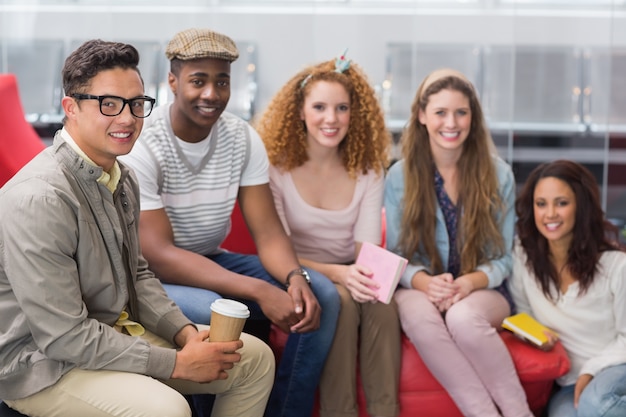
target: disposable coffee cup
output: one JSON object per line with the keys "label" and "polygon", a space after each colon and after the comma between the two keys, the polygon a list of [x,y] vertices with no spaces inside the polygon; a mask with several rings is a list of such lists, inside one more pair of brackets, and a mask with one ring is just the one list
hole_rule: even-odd
{"label": "disposable coffee cup", "polygon": [[250,311],[246,305],[237,301],[228,299],[217,299],[211,305],[211,315],[209,339],[210,342],[234,341],[239,340],[246,320],[250,315]]}

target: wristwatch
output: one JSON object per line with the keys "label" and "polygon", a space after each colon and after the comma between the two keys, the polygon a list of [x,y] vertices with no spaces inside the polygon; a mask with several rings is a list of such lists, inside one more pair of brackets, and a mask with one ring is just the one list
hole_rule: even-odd
{"label": "wristwatch", "polygon": [[294,275],[298,275],[302,276],[309,285],[310,286],[311,285],[311,281],[308,272],[304,269],[300,267],[293,270],[289,272],[286,278],[286,288],[289,288],[291,279]]}

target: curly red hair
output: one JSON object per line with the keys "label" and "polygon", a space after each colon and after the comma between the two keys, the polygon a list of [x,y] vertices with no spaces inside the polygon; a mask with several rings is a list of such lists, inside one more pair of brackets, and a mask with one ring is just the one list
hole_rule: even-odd
{"label": "curly red hair", "polygon": [[373,89],[360,67],[352,62],[349,69],[341,73],[335,71],[335,61],[331,60],[304,69],[291,78],[276,94],[255,124],[257,130],[265,144],[270,162],[282,170],[289,171],[303,164],[308,160],[306,127],[300,116],[305,98],[317,81],[337,82],[344,86],[350,97],[351,112],[348,132],[339,147],[345,168],[352,177],[356,177],[360,172],[364,174],[371,169],[380,174],[387,167],[391,140],[390,135],[385,125],[384,116]]}

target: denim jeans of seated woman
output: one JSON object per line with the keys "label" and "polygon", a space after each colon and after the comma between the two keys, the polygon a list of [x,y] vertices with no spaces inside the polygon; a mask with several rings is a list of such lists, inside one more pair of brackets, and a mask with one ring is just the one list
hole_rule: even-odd
{"label": "denim jeans of seated woman", "polygon": [[594,377],[583,391],[580,397],[578,408],[574,408],[574,390],[575,384],[564,386],[553,395],[548,406],[548,417],[626,417],[626,363],[604,369]]}
{"label": "denim jeans of seated woman", "polygon": [[[311,415],[313,408],[316,390],[326,358],[333,339],[340,307],[339,297],[334,285],[328,278],[313,270],[308,269],[311,280],[312,289],[322,309],[320,328],[315,331],[301,334],[293,333],[289,335],[281,360],[277,367],[277,375],[265,415],[269,417],[301,417]],[[212,291],[193,287],[164,284],[165,289],[169,296],[192,322],[203,324],[210,324],[210,304],[222,296]],[[284,289],[284,286],[269,275],[256,255],[246,255],[227,252],[209,257],[214,261],[226,269],[244,275],[258,278]],[[248,305],[251,312],[250,320],[267,320],[257,304],[248,300],[238,300]]]}

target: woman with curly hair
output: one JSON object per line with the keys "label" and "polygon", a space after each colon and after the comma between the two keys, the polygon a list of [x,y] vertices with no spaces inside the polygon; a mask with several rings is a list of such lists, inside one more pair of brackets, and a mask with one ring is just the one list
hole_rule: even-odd
{"label": "woman with curly hair", "polygon": [[[570,371],[556,381],[560,387],[550,400],[547,413],[551,417],[626,416],[626,254],[619,243],[617,227],[607,221],[601,207],[596,178],[583,166],[572,161],[560,160],[540,165],[530,174],[516,203],[518,240],[514,252],[514,272],[509,285],[518,310],[529,313],[558,334],[571,362]],[[558,338],[547,332],[549,340],[545,349],[550,350]]]}
{"label": "woman with curly hair", "polygon": [[488,416],[527,417],[532,415],[509,353],[498,333],[502,320],[512,312],[502,283],[512,270],[511,254],[514,230],[515,182],[511,168],[498,156],[484,120],[482,110],[473,86],[462,73],[448,69],[440,69],[427,76],[420,85],[413,103],[410,119],[403,135],[403,159],[392,166],[388,173],[384,198],[387,217],[387,246],[410,260],[400,282],[402,287],[395,294],[402,328],[431,372],[447,391],[464,416]]}
{"label": "woman with curly hair", "polygon": [[357,356],[360,362],[360,373],[370,415],[392,417],[399,414],[398,393],[401,354],[400,347],[400,328],[395,304],[376,303],[376,285],[368,268],[354,263],[362,242],[381,243],[381,217],[384,180],[390,137],[374,92],[361,69],[343,57],[306,68],[289,80],[274,97],[256,127],[265,143],[271,164],[270,183],[278,211],[302,264],[323,273],[335,283],[341,298],[341,309],[334,340],[320,382],[320,413],[322,417],[358,416],[356,374]]}

